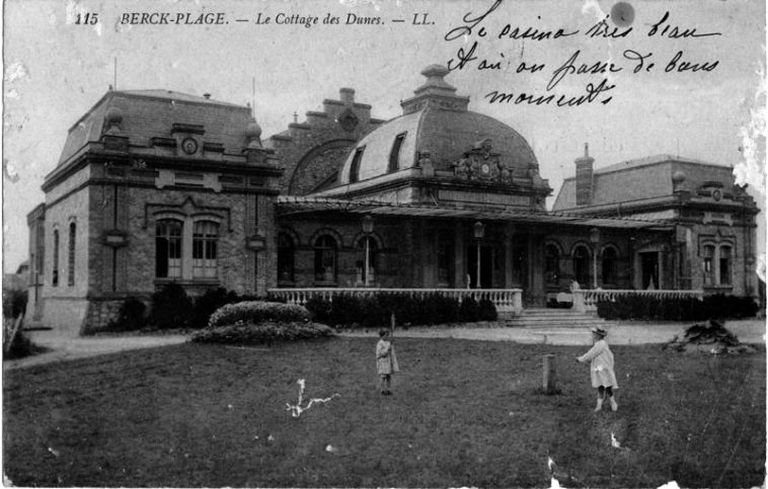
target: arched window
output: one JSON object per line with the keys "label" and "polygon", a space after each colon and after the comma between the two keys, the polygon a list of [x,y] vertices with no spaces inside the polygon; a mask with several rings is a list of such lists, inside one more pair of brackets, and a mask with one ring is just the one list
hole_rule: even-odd
{"label": "arched window", "polygon": [[294,282],[294,265],[295,247],[293,239],[286,233],[279,233],[278,238],[277,252],[278,268],[278,282]]}
{"label": "arched window", "polygon": [[388,172],[391,173],[397,171],[399,168],[399,157],[401,148],[407,133],[402,133],[397,135],[393,143],[390,154],[388,168]]}
{"label": "arched window", "polygon": [[584,246],[577,246],[573,252],[573,271],[575,280],[583,287],[588,287],[590,284],[589,261],[590,255],[589,250]]}
{"label": "arched window", "polygon": [[611,247],[607,247],[603,250],[602,259],[602,283],[605,284],[615,285],[617,282],[618,254],[615,248]]}
{"label": "arched window", "polygon": [[557,285],[560,274],[560,251],[556,245],[552,244],[547,244],[545,247],[545,276],[547,284]]}
{"label": "arched window", "polygon": [[59,278],[59,232],[57,228],[53,232],[53,249],[52,251],[53,255],[52,278],[52,286],[58,286]]}
{"label": "arched window", "polygon": [[76,240],[76,223],[70,223],[69,230],[68,257],[68,286],[73,286],[75,282],[75,262]]}
{"label": "arched window", "polygon": [[732,283],[731,276],[731,248],[727,246],[721,246],[719,250],[719,280],[721,285],[729,285]]}
{"label": "arched window", "polygon": [[354,183],[359,181],[359,174],[360,164],[365,148],[364,146],[356,149],[350,166],[349,175],[349,182]]}
{"label": "arched window", "polygon": [[183,225],[181,221],[170,219],[165,219],[157,222],[156,227],[156,277],[161,278],[180,278],[182,270],[182,231]]}
{"label": "arched window", "polygon": [[[370,236],[363,236],[358,242],[358,246],[360,259],[356,263],[356,268],[358,271],[358,281],[363,284],[368,285],[372,285],[375,281],[378,270],[378,246],[376,241]],[[366,251],[368,256],[368,265],[367,270],[365,265],[366,261]]]}
{"label": "arched window", "polygon": [[337,252],[337,244],[333,237],[329,235],[322,235],[315,240],[314,247],[314,264],[315,280],[321,282],[335,282],[336,278]]}
{"label": "arched window", "polygon": [[454,247],[454,232],[447,230],[442,230],[438,232],[437,239],[437,281],[439,286],[448,287],[452,285],[454,281],[454,268],[455,264]]}
{"label": "arched window", "polygon": [[212,221],[195,221],[193,229],[193,278],[217,278],[217,258],[218,252],[217,245],[219,230],[219,224]]}
{"label": "arched window", "polygon": [[715,251],[715,247],[712,245],[705,245],[703,248],[703,259],[702,266],[703,264],[704,284],[707,285],[714,285],[715,281],[713,264]]}

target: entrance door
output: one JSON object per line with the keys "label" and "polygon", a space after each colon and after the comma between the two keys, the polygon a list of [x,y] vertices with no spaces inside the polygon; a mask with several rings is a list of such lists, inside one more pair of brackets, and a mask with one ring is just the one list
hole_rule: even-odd
{"label": "entrance door", "polygon": [[641,267],[641,289],[660,289],[659,278],[659,272],[658,253],[654,251],[655,252],[644,252],[640,253]]}
{"label": "entrance door", "polygon": [[492,288],[493,280],[493,247],[489,246],[480,246],[480,287],[477,286],[477,278],[478,268],[477,264],[478,254],[478,249],[477,245],[467,246],[467,271],[470,278],[470,284],[471,288]]}

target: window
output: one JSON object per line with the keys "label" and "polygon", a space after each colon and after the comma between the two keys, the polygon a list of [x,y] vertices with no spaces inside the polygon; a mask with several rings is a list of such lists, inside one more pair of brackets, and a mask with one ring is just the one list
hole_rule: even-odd
{"label": "window", "polygon": [[337,244],[333,237],[327,235],[323,235],[316,239],[314,246],[314,264],[315,280],[321,282],[335,282],[336,278],[336,258]]}
{"label": "window", "polygon": [[603,250],[602,263],[602,283],[615,285],[617,282],[617,264],[618,254],[615,248],[611,247],[607,247]]}
{"label": "window", "polygon": [[399,168],[399,157],[401,148],[407,133],[402,133],[397,135],[393,143],[392,148],[390,154],[388,168],[388,173],[396,172]]}
{"label": "window", "polygon": [[439,286],[447,287],[453,285],[454,265],[455,260],[454,253],[454,243],[453,234],[451,231],[443,230],[438,232],[437,241],[437,281]]}
{"label": "window", "polygon": [[354,183],[359,181],[359,170],[360,164],[365,147],[360,147],[356,149],[356,150],[352,160],[349,172],[349,182]]}
{"label": "window", "polygon": [[277,250],[278,256],[278,282],[294,282],[294,265],[295,247],[293,239],[286,233],[280,233],[278,236],[278,246]]}
{"label": "window", "polygon": [[729,247],[721,246],[719,250],[719,283],[722,285],[731,285],[731,248]]}
{"label": "window", "polygon": [[75,281],[75,258],[76,230],[76,223],[71,223],[69,227],[69,237],[68,260],[68,286],[73,286]]}
{"label": "window", "polygon": [[183,222],[172,219],[165,219],[157,222],[156,229],[156,276],[159,278],[181,278],[182,274],[182,236]]}
{"label": "window", "polygon": [[545,277],[547,284],[553,285],[557,285],[560,273],[559,257],[560,253],[558,247],[553,244],[547,244],[545,247]]}
{"label": "window", "polygon": [[587,287],[590,283],[589,278],[589,250],[584,246],[578,246],[573,253],[573,271],[575,280],[583,287]]}
{"label": "window", "polygon": [[217,274],[217,245],[219,226],[217,223],[210,221],[198,221],[194,223],[193,236],[193,278],[216,278]]}
{"label": "window", "polygon": [[713,263],[715,251],[715,247],[711,245],[707,245],[703,247],[703,261],[704,283],[706,285],[714,285],[715,281],[713,271]]}
{"label": "window", "polygon": [[[357,261],[356,266],[358,273],[359,283],[367,285],[372,285],[375,280],[377,269],[377,259],[378,253],[376,241],[370,236],[364,236],[358,243],[361,258]],[[368,264],[367,271],[365,266],[366,260],[366,245],[367,244]]]}
{"label": "window", "polygon": [[59,274],[59,232],[56,228],[53,233],[53,257],[52,280],[52,286],[58,286]]}

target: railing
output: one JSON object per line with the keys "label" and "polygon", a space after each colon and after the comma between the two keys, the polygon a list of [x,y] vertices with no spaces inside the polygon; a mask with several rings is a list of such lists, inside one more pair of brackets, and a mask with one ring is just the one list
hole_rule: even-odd
{"label": "railing", "polygon": [[305,305],[312,297],[320,297],[332,301],[334,296],[343,294],[348,295],[367,296],[375,294],[406,294],[417,297],[421,297],[436,293],[446,297],[456,298],[460,302],[466,297],[472,297],[476,300],[488,299],[495,305],[497,312],[519,314],[522,310],[522,289],[456,289],[434,288],[278,288],[267,290],[271,295],[284,299],[291,304]]}
{"label": "railing", "polygon": [[614,301],[617,297],[634,296],[646,297],[657,299],[668,298],[673,299],[696,298],[702,301],[704,294],[702,290],[638,290],[628,289],[606,290],[594,290],[583,289],[572,291],[573,297],[573,309],[582,312],[596,309],[598,301]]}

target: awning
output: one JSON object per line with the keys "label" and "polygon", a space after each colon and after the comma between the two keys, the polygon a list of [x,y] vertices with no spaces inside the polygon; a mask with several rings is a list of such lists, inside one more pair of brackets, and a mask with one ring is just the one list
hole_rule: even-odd
{"label": "awning", "polygon": [[446,218],[487,221],[502,221],[520,223],[533,223],[621,229],[644,229],[658,231],[670,231],[674,226],[668,221],[586,216],[583,215],[510,208],[494,209],[464,209],[452,207],[431,206],[420,204],[410,204],[396,203],[366,199],[352,200],[296,196],[277,196],[277,211],[279,216],[290,216],[328,212],[335,212],[364,215],[399,216],[413,218]]}

